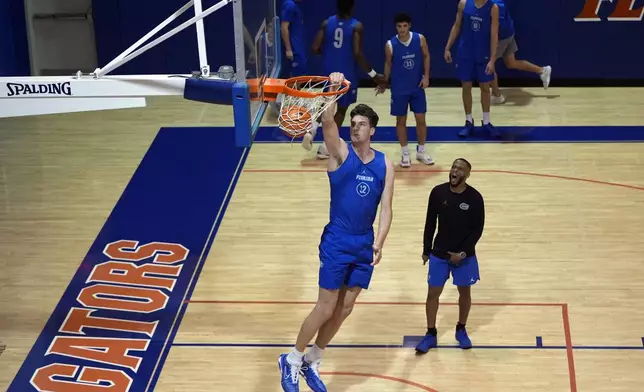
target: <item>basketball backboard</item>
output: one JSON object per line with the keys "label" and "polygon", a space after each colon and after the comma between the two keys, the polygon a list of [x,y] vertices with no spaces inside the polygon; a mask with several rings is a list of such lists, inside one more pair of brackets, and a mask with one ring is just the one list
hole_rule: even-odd
{"label": "basketball backboard", "polygon": [[[249,146],[267,107],[262,90],[265,79],[278,77],[280,69],[280,44],[279,21],[276,14],[276,0],[220,0],[204,9],[202,0],[189,0],[188,2],[107,64],[89,74],[78,72],[74,75],[43,77],[16,77],[0,78],[0,117],[6,117],[142,107],[146,105],[145,96],[183,95],[185,99],[233,106],[238,145]],[[196,32],[200,72],[166,75],[109,75],[112,71],[193,25]],[[222,8],[233,6],[235,53],[234,74],[227,66],[219,73],[218,68],[225,64],[213,64],[212,73],[208,58],[208,38],[205,33],[203,19]],[[192,10],[195,15],[178,25],[170,27],[182,14]],[[255,96],[248,96],[249,85]]]}
{"label": "basketball backboard", "polygon": [[243,63],[247,84],[259,86],[259,96],[251,100],[251,121],[253,134],[257,129],[265,112],[266,105],[262,98],[262,86],[266,78],[277,78],[280,68],[280,34],[279,23],[276,12],[276,0],[258,0],[248,1],[242,1],[241,7],[237,6],[234,11],[236,19],[240,8],[241,8],[243,30],[239,28],[237,18],[235,22],[235,27],[237,54],[237,70],[239,76],[240,65],[240,41],[243,42]]}

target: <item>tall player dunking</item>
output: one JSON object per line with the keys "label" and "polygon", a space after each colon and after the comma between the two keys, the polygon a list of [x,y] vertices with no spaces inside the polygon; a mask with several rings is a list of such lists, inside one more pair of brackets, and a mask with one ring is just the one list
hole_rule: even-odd
{"label": "tall player dunking", "polygon": [[462,83],[463,92],[462,96],[466,119],[465,127],[457,135],[464,137],[471,135],[474,130],[472,111],[472,89],[473,81],[478,81],[481,91],[481,103],[483,111],[483,130],[496,137],[500,135],[491,123],[489,118],[491,101],[490,84],[494,79],[496,55],[498,40],[499,16],[499,7],[490,0],[460,0],[455,22],[451,30],[444,54],[447,63],[452,63],[452,58],[450,50],[456,39],[460,36],[457,56],[456,69],[457,74]]}
{"label": "tall player dunking", "polygon": [[[342,126],[349,106],[357,101],[359,78],[358,80],[357,65],[378,84],[386,83],[383,75],[376,72],[370,65],[362,51],[362,46],[364,31],[364,27],[362,23],[352,16],[353,14],[355,0],[337,0],[337,14],[331,16],[322,22],[312,45],[312,52],[323,56],[324,75],[336,72],[342,73],[345,79],[351,83],[350,91],[338,100],[335,121],[339,129]],[[317,131],[318,124],[314,123],[312,128],[303,138],[302,145],[306,150],[310,150]],[[329,158],[329,153],[324,143],[318,148],[317,157],[321,159]]]}
{"label": "tall player dunking", "polygon": [[[328,107],[322,115],[323,134],[330,156],[327,166],[330,188],[330,222],[325,226],[319,247],[320,266],[319,271],[319,291],[317,303],[301,326],[295,346],[291,352],[280,356],[278,362],[281,373],[281,385],[285,392],[299,392],[299,379],[300,373],[314,392],[325,392],[326,388],[319,375],[318,369],[324,350],[351,312],[354,304],[362,289],[368,289],[375,265],[379,263],[382,256],[382,248],[391,226],[394,179],[393,163],[381,152],[372,149],[370,143],[379,119],[374,110],[367,105],[359,104],[351,112],[351,146],[340,138],[338,128],[334,118],[336,103]],[[337,87],[345,79],[341,73],[332,73],[330,77],[331,84]],[[377,235],[374,236],[374,224],[380,204],[380,215]],[[304,351],[317,332],[317,336],[314,347],[305,355]]]}

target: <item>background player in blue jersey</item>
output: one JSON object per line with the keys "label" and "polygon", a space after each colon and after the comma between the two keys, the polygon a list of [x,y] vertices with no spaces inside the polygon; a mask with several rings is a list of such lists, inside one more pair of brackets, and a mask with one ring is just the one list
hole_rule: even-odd
{"label": "background player in blue jersey", "polygon": [[[349,92],[340,98],[337,103],[337,111],[335,115],[336,124],[340,128],[344,120],[347,111],[351,104],[357,102],[358,86],[359,82],[357,66],[360,66],[378,85],[385,82],[384,76],[374,71],[362,51],[364,28],[363,24],[352,16],[353,14],[355,0],[337,0],[337,13],[323,21],[315,37],[312,47],[313,53],[323,55],[323,62],[324,74],[330,74],[334,72],[342,73],[351,84]],[[314,123],[312,129],[303,138],[302,145],[307,151],[311,149],[313,140],[316,134],[318,124]],[[317,154],[318,158],[323,159],[329,158],[329,154],[324,142],[319,148]]]}
{"label": "background player in blue jersey", "polygon": [[[428,291],[426,304],[427,332],[424,338],[416,347],[416,352],[423,353],[437,346],[436,317],[439,305],[439,298],[450,275],[453,275],[453,284],[457,286],[459,294],[459,318],[456,326],[455,337],[462,349],[468,349],[473,346],[466,330],[466,325],[471,305],[471,288],[480,278],[476,250],[476,246],[483,233],[485,217],[484,201],[480,193],[466,182],[471,172],[471,165],[467,160],[460,158],[454,161],[449,176],[449,181],[434,187],[430,193],[426,216],[422,254],[423,264],[429,261],[428,280]],[[438,221],[438,233],[434,239],[437,223]]]}
{"label": "background player in blue jersey", "polygon": [[[287,392],[298,391],[300,374],[304,377],[309,387],[315,392],[327,391],[319,376],[318,369],[324,350],[350,313],[356,300],[362,289],[368,289],[374,268],[381,260],[383,245],[390,229],[392,218],[392,203],[394,187],[394,173],[393,164],[382,152],[372,149],[370,143],[379,119],[373,109],[363,104],[357,105],[351,112],[350,145],[340,138],[338,128],[334,118],[336,103],[328,107],[322,115],[323,134],[330,156],[327,167],[331,193],[330,208],[330,220],[324,229],[319,247],[320,264],[319,273],[319,291],[317,303],[301,326],[295,346],[289,354],[282,354],[279,358],[282,389]],[[339,86],[345,77],[340,73],[334,73],[330,75],[332,84]],[[380,204],[380,214],[377,235],[374,235],[374,223]],[[305,355],[304,351],[317,332],[317,336],[314,347]]]}
{"label": "background player in blue jersey", "polygon": [[[396,117],[396,126],[397,136],[402,150],[401,167],[411,167],[411,160],[408,148],[407,125],[407,115],[410,109],[414,113],[418,143],[416,155],[417,160],[429,165],[435,164],[433,160],[426,152],[425,145],[427,134],[426,116],[427,104],[425,90],[429,85],[430,63],[430,56],[426,40],[423,35],[411,31],[411,17],[403,13],[398,13],[394,20],[398,34],[386,42],[385,50],[385,79],[390,80],[391,98],[391,115]],[[382,85],[377,88],[378,93],[384,92],[386,86]]]}
{"label": "background player in blue jersey", "polygon": [[[502,58],[509,69],[515,69],[527,72],[535,73],[539,75],[545,89],[549,87],[552,69],[550,66],[541,67],[524,60],[516,60],[515,53],[519,50],[515,38],[515,33],[514,22],[505,4],[505,0],[492,0],[499,8],[499,39],[497,51],[497,59]],[[505,98],[500,91],[498,81],[498,77],[495,71],[494,79],[491,85],[492,89],[492,95],[491,104],[504,104]]]}
{"label": "background player in blue jersey", "polygon": [[490,107],[491,101],[490,84],[494,79],[496,55],[498,43],[499,7],[490,0],[460,0],[455,22],[451,30],[444,54],[447,63],[452,63],[451,48],[457,38],[460,38],[457,54],[456,71],[461,82],[463,91],[462,95],[466,119],[465,127],[457,135],[464,137],[471,135],[474,130],[472,111],[472,88],[474,80],[478,82],[481,92],[481,103],[483,111],[483,129],[495,137],[500,135],[490,122]]}
{"label": "background player in blue jersey", "polygon": [[302,0],[284,0],[282,4],[281,15],[281,33],[283,44],[283,51],[287,61],[283,61],[283,77],[287,78],[290,77],[302,76],[307,74],[307,61],[305,39],[305,28],[303,14],[298,4]]}

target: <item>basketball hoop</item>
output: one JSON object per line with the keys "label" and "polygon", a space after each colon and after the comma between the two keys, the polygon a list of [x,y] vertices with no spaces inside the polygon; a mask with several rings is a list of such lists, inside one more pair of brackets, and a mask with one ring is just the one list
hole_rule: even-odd
{"label": "basketball hoop", "polygon": [[[341,97],[348,92],[351,83],[344,80],[341,86],[331,85],[329,77],[313,76],[302,76],[285,79],[267,79],[264,85],[265,98],[272,96],[270,100],[274,100],[281,93],[283,97],[278,118],[278,127],[283,133],[292,138],[301,137],[312,128],[313,122],[317,120],[320,114]],[[336,91],[331,91],[331,87],[337,87]]]}

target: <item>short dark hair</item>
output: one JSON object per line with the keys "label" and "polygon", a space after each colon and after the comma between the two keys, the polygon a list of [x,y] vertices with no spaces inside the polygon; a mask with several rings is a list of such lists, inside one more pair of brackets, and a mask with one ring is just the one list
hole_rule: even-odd
{"label": "short dark hair", "polygon": [[464,162],[470,171],[472,169],[472,167],[469,161],[464,158],[458,158],[453,162],[460,161]]}
{"label": "short dark hair", "polygon": [[365,104],[358,104],[350,113],[350,117],[352,118],[357,115],[368,117],[371,127],[376,128],[379,120],[378,114],[369,106]]}
{"label": "short dark hair", "polygon": [[342,15],[349,15],[352,13],[354,6],[355,0],[337,0],[337,5],[338,13]]}
{"label": "short dark hair", "polygon": [[411,16],[406,13],[399,13],[395,15],[394,22],[395,24],[402,23],[407,23],[411,24]]}

